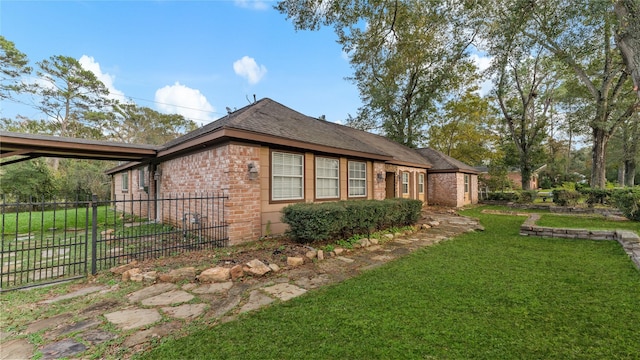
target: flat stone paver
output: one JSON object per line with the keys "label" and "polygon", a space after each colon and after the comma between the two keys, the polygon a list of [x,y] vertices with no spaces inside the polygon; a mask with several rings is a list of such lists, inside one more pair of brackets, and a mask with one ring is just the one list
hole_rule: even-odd
{"label": "flat stone paver", "polygon": [[230,282],[216,283],[208,284],[200,286],[190,291],[196,294],[209,294],[222,293],[227,291],[233,287],[233,282],[229,281]]}
{"label": "flat stone paver", "polygon": [[163,307],[161,308],[163,312],[172,317],[182,319],[189,319],[196,318],[202,315],[209,305],[206,304],[183,304],[183,305],[172,307]]}
{"label": "flat stone paver", "polygon": [[62,314],[48,318],[39,320],[30,324],[25,331],[26,334],[32,334],[45,329],[52,328],[64,322],[72,317],[72,314],[64,313],[66,314]]}
{"label": "flat stone paver", "polygon": [[92,286],[94,287],[89,287],[78,290],[71,293],[60,296],[50,299],[42,301],[41,304],[49,304],[61,301],[87,295],[93,293],[108,289],[104,286]]}
{"label": "flat stone paver", "polygon": [[30,359],[34,353],[34,346],[25,339],[15,339],[0,344],[0,360],[26,359]]}
{"label": "flat stone paver", "polygon": [[145,306],[165,306],[175,304],[179,304],[190,301],[195,297],[191,294],[182,290],[173,290],[168,292],[157,295],[153,297],[142,300],[141,304]]}
{"label": "flat stone paver", "polygon": [[264,291],[278,298],[283,301],[286,301],[299,296],[307,292],[308,291],[295,285],[287,283],[282,283],[272,286],[263,288]]}
{"label": "flat stone paver", "polygon": [[96,319],[92,319],[90,320],[85,320],[74,323],[63,327],[54,331],[49,334],[47,334],[47,338],[54,339],[60,336],[66,335],[72,333],[82,331],[96,327],[102,324],[102,322]]}
{"label": "flat stone paver", "polygon": [[130,302],[134,303],[166,292],[177,288],[177,285],[170,283],[160,283],[142,289],[132,293],[127,296]]}
{"label": "flat stone paver", "polygon": [[104,315],[107,320],[118,327],[122,330],[128,330],[138,328],[149,325],[161,320],[162,317],[156,309],[131,309],[129,310],[125,310],[109,313]]}
{"label": "flat stone paver", "polygon": [[70,339],[65,339],[60,341],[48,344],[41,349],[43,355],[41,359],[45,360],[52,359],[57,359],[70,357],[74,355],[85,351],[87,348],[85,345],[77,341]]}
{"label": "flat stone paver", "polygon": [[257,290],[255,290],[250,293],[249,301],[241,308],[239,312],[242,313],[258,309],[276,300],[268,296]]}
{"label": "flat stone paver", "polygon": [[346,263],[352,263],[356,260],[342,256],[337,256],[336,259],[340,260]]}

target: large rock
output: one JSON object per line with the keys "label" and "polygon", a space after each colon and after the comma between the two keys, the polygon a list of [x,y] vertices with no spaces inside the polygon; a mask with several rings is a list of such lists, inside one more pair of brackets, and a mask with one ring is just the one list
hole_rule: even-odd
{"label": "large rock", "polygon": [[292,267],[295,267],[300,266],[304,264],[304,258],[300,257],[288,257],[287,260],[287,264]]}
{"label": "large rock", "polygon": [[137,260],[134,260],[129,263],[124,265],[123,265],[111,268],[110,271],[111,272],[115,274],[121,274],[128,270],[129,270],[137,266],[138,262]]}
{"label": "large rock", "polygon": [[128,330],[143,327],[154,323],[163,319],[156,309],[128,309],[109,313],[104,315],[107,320],[122,330]]}
{"label": "large rock", "polygon": [[173,270],[167,274],[160,274],[158,278],[163,282],[175,283],[183,280],[192,281],[196,278],[196,272],[194,267],[186,267],[182,268]]}
{"label": "large rock", "polygon": [[258,276],[262,276],[271,271],[271,268],[270,268],[265,264],[261,261],[257,259],[255,259],[250,261],[245,265],[247,265],[246,270],[250,274]]}
{"label": "large rock", "polygon": [[230,275],[232,280],[235,280],[243,277],[244,275],[243,265],[234,265],[230,270]]}
{"label": "large rock", "polygon": [[208,269],[207,269],[200,273],[200,274],[197,278],[201,283],[224,282],[228,281],[231,276],[229,268],[219,267],[220,266]]}
{"label": "large rock", "polygon": [[122,281],[125,282],[129,281],[133,278],[135,279],[132,281],[136,281],[139,274],[141,278],[141,276],[142,272],[140,268],[134,268],[127,270],[122,273]]}

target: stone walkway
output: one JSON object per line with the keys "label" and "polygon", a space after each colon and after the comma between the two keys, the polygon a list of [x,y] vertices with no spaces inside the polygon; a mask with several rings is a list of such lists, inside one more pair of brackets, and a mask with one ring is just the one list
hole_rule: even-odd
{"label": "stone walkway", "polygon": [[[93,347],[104,343],[117,348],[106,352],[106,356],[116,358],[128,358],[134,353],[148,348],[153,340],[177,331],[194,319],[207,319],[211,325],[232,321],[240,314],[255,310],[278,301],[287,301],[321,286],[342,281],[359,273],[376,267],[420,248],[438,243],[467,231],[482,230],[477,220],[459,216],[452,212],[426,213],[421,222],[422,230],[409,234],[398,234],[382,245],[373,244],[359,249],[347,250],[321,261],[313,262],[313,270],[306,267],[287,267],[270,276],[255,278],[250,281],[229,281],[206,284],[191,282],[181,285],[159,282],[128,294],[125,301],[109,300],[108,295],[112,288],[105,286],[88,286],[77,291],[40,302],[34,306],[42,306],[73,301],[82,301],[89,304],[80,312],[64,313],[36,321],[14,332],[0,329],[0,359],[30,359],[89,358]],[[38,336],[42,341],[37,347],[29,342],[30,336]]]}

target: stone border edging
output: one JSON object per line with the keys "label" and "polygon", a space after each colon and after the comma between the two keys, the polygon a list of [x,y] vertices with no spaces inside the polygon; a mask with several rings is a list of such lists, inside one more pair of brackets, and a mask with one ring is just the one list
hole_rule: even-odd
{"label": "stone border edging", "polygon": [[604,240],[617,241],[623,248],[637,268],[640,269],[640,238],[635,232],[627,230],[595,230],[545,227],[536,225],[536,223],[540,218],[540,213],[532,213],[504,212],[493,210],[482,210],[482,213],[523,216],[527,216],[526,220],[520,227],[520,235],[525,236],[532,236],[558,238],[580,239],[593,240]]}

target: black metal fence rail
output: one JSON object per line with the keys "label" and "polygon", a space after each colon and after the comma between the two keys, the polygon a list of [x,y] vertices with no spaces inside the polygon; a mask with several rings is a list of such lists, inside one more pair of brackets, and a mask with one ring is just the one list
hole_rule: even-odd
{"label": "black metal fence rail", "polygon": [[112,200],[99,200],[95,197],[87,201],[48,201],[8,202],[3,197],[1,207],[0,292],[76,278],[134,260],[143,260],[172,255],[184,252],[226,246],[228,242],[228,226],[224,218],[224,202],[228,197],[223,194],[168,194],[156,199],[131,195]]}

